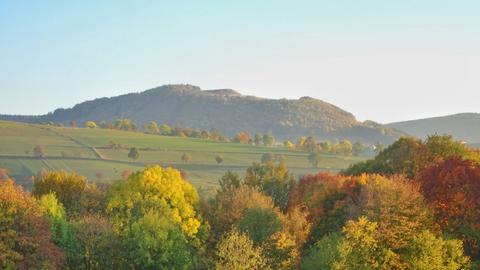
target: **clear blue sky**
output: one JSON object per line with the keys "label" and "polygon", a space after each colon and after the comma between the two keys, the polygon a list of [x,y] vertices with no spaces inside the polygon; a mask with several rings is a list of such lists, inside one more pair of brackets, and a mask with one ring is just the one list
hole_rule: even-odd
{"label": "clear blue sky", "polygon": [[275,98],[296,98],[307,95],[333,103],[353,113],[361,120],[369,119],[385,122],[462,112],[480,112],[480,1],[476,0],[400,0],[270,1],[6,1],[0,0],[0,113],[17,114],[43,114],[60,107],[69,107],[88,99],[140,91],[164,84],[179,83],[190,83],[206,89],[221,88],[232,88],[246,94]]}

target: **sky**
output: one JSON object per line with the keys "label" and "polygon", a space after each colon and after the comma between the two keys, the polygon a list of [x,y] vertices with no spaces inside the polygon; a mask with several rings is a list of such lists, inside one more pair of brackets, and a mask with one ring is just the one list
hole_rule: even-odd
{"label": "sky", "polygon": [[0,0],[0,114],[44,114],[61,107],[66,108],[89,99],[141,91],[165,84],[187,83],[199,86],[203,89],[231,88],[245,94],[271,98],[295,98],[310,96],[332,103],[352,113],[360,120],[372,120],[384,123],[464,112],[480,112],[480,0],[407,0],[389,1],[381,0],[291,1],[273,0],[251,1],[132,1],[48,1]]}

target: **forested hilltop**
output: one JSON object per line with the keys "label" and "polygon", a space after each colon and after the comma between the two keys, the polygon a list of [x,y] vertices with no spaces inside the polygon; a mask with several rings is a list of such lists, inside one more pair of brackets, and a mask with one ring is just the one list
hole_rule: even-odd
{"label": "forested hilltop", "polygon": [[319,139],[329,139],[357,141],[371,144],[379,142],[387,144],[406,134],[371,121],[358,122],[352,114],[324,101],[308,97],[303,97],[297,100],[278,99],[279,100],[245,96],[236,91],[228,89],[212,90],[201,90],[198,86],[186,85],[165,85],[160,87],[137,93],[128,94],[109,98],[101,98],[81,103],[69,109],[58,109],[49,114],[38,116],[24,116],[2,115],[0,119],[33,123],[50,122],[62,123],[94,121],[98,123],[115,121],[119,119],[128,118],[141,125],[153,121],[176,126],[210,130],[214,128],[224,131],[226,135],[231,136],[242,130],[252,134],[259,133],[273,133],[280,139],[291,139],[303,136],[314,136]]}

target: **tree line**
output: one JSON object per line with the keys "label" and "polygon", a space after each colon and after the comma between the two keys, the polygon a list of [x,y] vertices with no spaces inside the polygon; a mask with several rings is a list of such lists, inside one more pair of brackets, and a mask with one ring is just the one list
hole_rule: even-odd
{"label": "tree line", "polygon": [[374,159],[353,166],[338,174],[321,173],[303,176],[298,179],[290,172],[285,162],[272,160],[252,164],[243,175],[228,172],[219,180],[217,193],[212,198],[200,198],[196,190],[176,169],[151,166],[130,174],[110,185],[97,185],[74,173],[60,172],[45,172],[35,177],[32,192],[25,191],[13,181],[5,170],[0,170],[0,266],[4,269],[303,269],[477,269],[480,256],[480,153],[448,137],[434,135],[425,140],[402,139],[381,151]]}

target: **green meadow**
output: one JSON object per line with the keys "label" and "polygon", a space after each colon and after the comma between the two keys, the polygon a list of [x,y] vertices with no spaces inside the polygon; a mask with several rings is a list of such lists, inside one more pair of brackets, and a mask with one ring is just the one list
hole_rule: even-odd
{"label": "green meadow", "polygon": [[[325,171],[335,172],[364,159],[363,157],[356,157],[333,155],[323,155],[321,163],[319,168],[313,168],[307,159],[308,153],[303,151],[291,150],[281,147],[261,147],[236,143],[144,134],[140,132],[131,132],[98,128],[94,129],[47,126],[4,121],[0,121],[0,167],[8,169],[11,175],[20,183],[27,188],[31,188],[31,176],[43,170],[60,170],[73,171],[85,176],[91,181],[102,183],[118,180],[125,170],[135,171],[151,164],[157,164],[174,167],[185,172],[188,180],[192,182],[202,194],[211,194],[216,188],[218,179],[228,170],[243,174],[246,168],[254,162],[259,162],[263,153],[270,153],[282,156],[290,170],[297,176]],[[140,155],[137,160],[128,159],[129,147],[136,147],[139,151]],[[33,148],[37,145],[41,146],[44,154],[44,158],[36,158],[33,154]],[[181,157],[185,152],[192,157],[189,163],[182,162]],[[223,162],[219,165],[214,158],[218,155],[223,155]],[[122,147],[114,150],[110,146],[112,142]]]}

